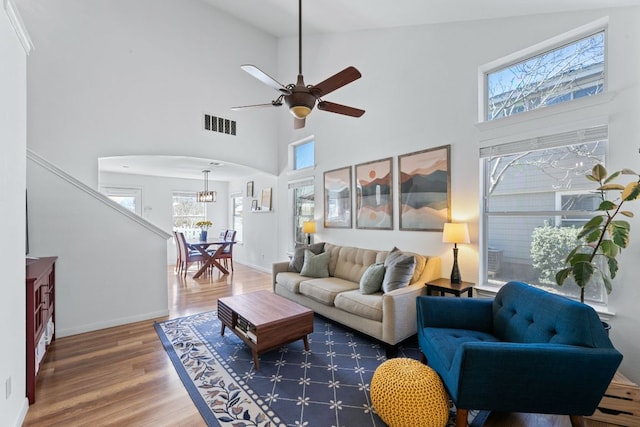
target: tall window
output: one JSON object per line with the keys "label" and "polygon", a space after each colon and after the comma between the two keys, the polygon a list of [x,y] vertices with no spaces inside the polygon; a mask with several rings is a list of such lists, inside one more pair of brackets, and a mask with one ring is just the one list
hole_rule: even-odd
{"label": "tall window", "polygon": [[313,179],[306,179],[306,180],[290,183],[289,187],[292,193],[293,203],[293,234],[295,243],[302,243],[306,242],[306,237],[302,230],[303,224],[306,221],[313,221],[314,219],[315,206],[314,187]]}
{"label": "tall window", "polygon": [[[604,163],[607,145],[608,131],[606,126],[596,127],[482,148],[480,152],[483,166],[483,225],[486,253],[484,270],[485,282],[499,286],[510,280],[521,280],[539,287],[573,297],[579,297],[579,288],[573,283],[565,283],[561,288],[555,284],[555,273],[561,269],[568,253],[575,245],[579,227],[593,215],[593,183],[584,178],[596,163]],[[605,289],[598,283],[587,289],[585,298],[593,302],[604,303]]]}
{"label": "tall window", "polygon": [[102,187],[102,193],[118,204],[134,213],[141,215],[141,189],[137,188],[111,187]]}
{"label": "tall window", "polygon": [[243,198],[241,194],[237,195],[234,195],[231,197],[232,203],[233,228],[236,232],[236,236],[235,238],[237,242],[241,242],[243,239]]}
{"label": "tall window", "polygon": [[484,101],[486,116],[484,120],[488,121],[596,94],[603,91],[605,78],[605,31],[603,30],[542,53],[485,73],[486,94]]}
{"label": "tall window", "polygon": [[195,239],[199,235],[200,229],[194,225],[196,222],[206,220],[205,204],[197,202],[195,192],[174,192],[172,197],[173,207],[173,230],[183,232],[188,239]]}

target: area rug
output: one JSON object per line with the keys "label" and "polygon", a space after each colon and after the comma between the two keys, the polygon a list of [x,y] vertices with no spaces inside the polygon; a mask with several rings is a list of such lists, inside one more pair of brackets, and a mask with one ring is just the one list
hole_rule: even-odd
{"label": "area rug", "polygon": [[[371,404],[369,386],[376,367],[386,359],[383,345],[317,315],[314,321],[314,331],[308,338],[310,350],[305,352],[302,339],[260,356],[260,370],[255,371],[250,350],[235,334],[227,329],[224,336],[220,335],[221,325],[215,310],[155,324],[156,330],[178,374],[197,408],[208,426],[239,427],[257,426],[264,427],[296,426],[300,427],[361,426],[384,427],[385,423],[379,418]],[[410,341],[399,348],[398,356],[420,359],[416,341]],[[474,426],[481,426],[488,414],[474,412],[469,415]],[[455,413],[452,409],[450,425],[455,425]]]}

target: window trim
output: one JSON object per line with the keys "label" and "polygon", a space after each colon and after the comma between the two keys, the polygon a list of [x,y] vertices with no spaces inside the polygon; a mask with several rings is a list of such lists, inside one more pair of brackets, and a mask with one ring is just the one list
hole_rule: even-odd
{"label": "window trim", "polygon": [[291,143],[288,146],[288,169],[287,174],[291,176],[300,176],[301,178],[315,171],[316,166],[315,151],[315,145],[314,148],[314,160],[313,165],[305,168],[299,169],[295,169],[295,149],[296,147],[313,141],[315,144],[315,136],[311,135]]}
{"label": "window trim", "polygon": [[[229,195],[230,201],[231,201],[230,206],[231,222],[234,230],[238,231],[235,226],[235,220],[236,216],[240,218],[242,223],[242,231],[239,236],[236,233],[236,238],[237,244],[242,245],[243,243],[244,225],[245,223],[244,218],[245,208],[244,204],[245,198],[242,192],[234,192]],[[238,199],[240,204],[242,207],[242,215],[235,215],[235,200]]]}
{"label": "window trim", "polygon": [[111,186],[107,185],[102,187],[100,192],[110,199],[112,196],[117,197],[134,197],[136,201],[136,208],[134,213],[142,217],[143,205],[143,192],[141,187]]}

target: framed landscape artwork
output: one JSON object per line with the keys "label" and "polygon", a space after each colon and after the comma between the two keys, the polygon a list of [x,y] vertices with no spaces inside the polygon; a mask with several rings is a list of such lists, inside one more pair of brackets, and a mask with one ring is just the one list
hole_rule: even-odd
{"label": "framed landscape artwork", "polygon": [[347,167],[330,171],[324,172],[324,228],[352,228],[352,216],[351,211],[352,207],[351,184],[352,174],[351,167]]}
{"label": "framed landscape artwork", "polygon": [[399,186],[399,201],[400,211],[399,224],[400,230],[431,231],[442,231],[445,223],[450,221],[450,144],[430,149],[398,156]]}
{"label": "framed landscape artwork", "polygon": [[361,229],[380,229],[382,230],[393,229],[393,210],[392,187],[393,180],[392,171],[393,167],[391,158],[355,165],[356,187],[356,228]]}

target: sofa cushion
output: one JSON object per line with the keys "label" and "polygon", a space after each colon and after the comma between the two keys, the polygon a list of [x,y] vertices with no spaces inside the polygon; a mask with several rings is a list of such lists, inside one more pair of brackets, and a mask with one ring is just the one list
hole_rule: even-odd
{"label": "sofa cushion", "polygon": [[321,254],[324,250],[324,241],[319,243],[313,244],[308,246],[304,245],[296,245],[293,256],[289,262],[288,271],[300,273],[304,263],[304,251],[308,249],[315,254]]}
{"label": "sofa cushion", "polygon": [[329,261],[330,257],[330,253],[323,253],[316,255],[312,252],[308,250],[305,250],[305,254],[304,263],[300,273],[302,275],[308,277],[320,278],[329,277],[328,268]]}
{"label": "sofa cushion", "polygon": [[363,294],[372,294],[380,291],[385,272],[385,268],[383,263],[377,263],[371,265],[366,269],[361,278],[359,283],[360,287],[360,292]]}
{"label": "sofa cushion", "polygon": [[359,290],[359,283],[333,277],[329,277],[327,278],[321,278],[304,280],[300,284],[299,290],[300,294],[307,296],[312,299],[323,304],[330,306],[334,306],[334,300],[339,293],[351,290]]}
{"label": "sofa cushion", "polygon": [[304,280],[308,280],[308,278],[303,276],[298,273],[292,272],[279,272],[276,277],[276,283],[281,286],[282,286],[291,292],[296,294],[300,293],[299,290],[299,284]]}
{"label": "sofa cushion", "polygon": [[346,291],[337,295],[334,301],[335,307],[363,318],[370,319],[376,321],[382,321],[383,314],[382,305],[383,300],[381,291],[375,294],[363,294],[358,290],[351,291]]}
{"label": "sofa cushion", "polygon": [[385,273],[382,285],[382,289],[385,293],[408,286],[412,279],[416,263],[415,257],[412,255],[405,254],[397,248],[395,246],[384,261]]}
{"label": "sofa cushion", "polygon": [[359,283],[360,280],[364,272],[370,265],[375,263],[379,251],[352,247],[342,247],[339,252],[338,260],[335,269],[334,276],[343,279]]}

